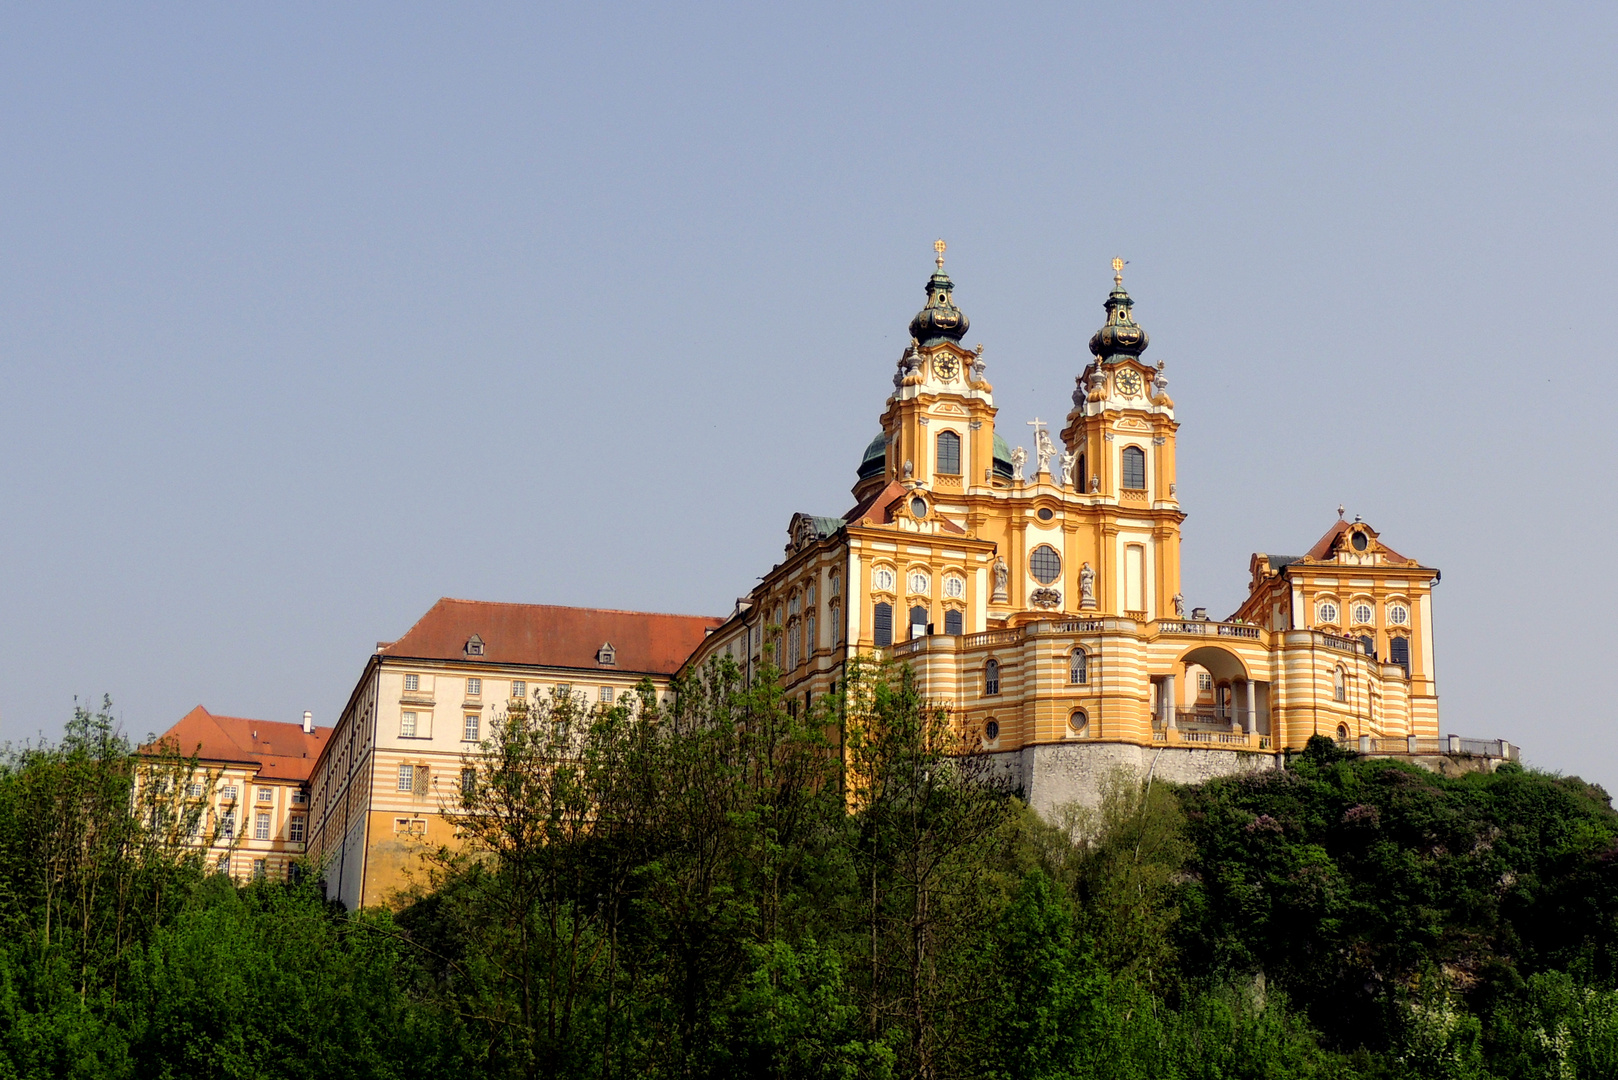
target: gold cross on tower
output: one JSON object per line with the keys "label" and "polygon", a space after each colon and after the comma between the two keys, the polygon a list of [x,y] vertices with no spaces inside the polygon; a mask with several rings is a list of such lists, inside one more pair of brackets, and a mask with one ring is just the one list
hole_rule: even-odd
{"label": "gold cross on tower", "polygon": [[1115,272],[1115,285],[1121,286],[1122,270],[1126,262],[1119,257],[1115,257],[1112,261],[1111,265]]}
{"label": "gold cross on tower", "polygon": [[941,238],[936,240],[933,246],[937,254],[936,265],[941,272],[944,264],[944,253],[946,249],[946,244]]}

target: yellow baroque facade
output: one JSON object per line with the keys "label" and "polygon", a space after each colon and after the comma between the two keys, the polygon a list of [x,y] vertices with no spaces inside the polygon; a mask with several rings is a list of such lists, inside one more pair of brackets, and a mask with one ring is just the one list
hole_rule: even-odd
{"label": "yellow baroque facade", "polygon": [[1318,733],[1375,753],[1440,755],[1460,750],[1491,761],[1512,755],[1509,744],[1441,737],[1431,635],[1431,593],[1439,572],[1392,550],[1369,524],[1342,515],[1305,556],[1254,555],[1248,600],[1222,622],[1183,609],[1174,407],[1163,365],[1141,359],[1148,345],[1115,259],[1113,286],[1056,441],[1039,418],[1016,429],[1032,438],[1032,456],[1001,437],[982,348],[962,347],[969,321],[956,304],[939,242],[937,263],[870,445],[853,488],[855,506],[841,517],[793,515],[785,557],[691,656],[688,670],[723,651],[753,670],[770,642],[795,706],[834,691],[851,657],[877,652],[912,665],[928,698],[942,703],[982,751],[1002,755],[1037,808],[1095,795],[1099,771],[1121,763],[1183,781],[1274,764]]}

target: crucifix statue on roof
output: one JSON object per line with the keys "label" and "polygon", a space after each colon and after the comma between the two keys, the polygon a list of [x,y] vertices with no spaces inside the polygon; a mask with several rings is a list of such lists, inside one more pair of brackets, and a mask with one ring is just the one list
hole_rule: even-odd
{"label": "crucifix statue on roof", "polygon": [[1046,423],[1036,418],[1028,423],[1034,430],[1036,447],[1035,452],[1038,458],[1038,474],[1049,473],[1048,464],[1050,460],[1056,453],[1055,447],[1048,433],[1045,429]]}

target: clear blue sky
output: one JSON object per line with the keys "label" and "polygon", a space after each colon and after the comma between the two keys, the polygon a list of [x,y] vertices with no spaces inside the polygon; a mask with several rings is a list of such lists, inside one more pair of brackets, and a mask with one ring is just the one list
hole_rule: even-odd
{"label": "clear blue sky", "polygon": [[219,713],[332,722],[377,640],[398,637],[439,595],[721,614],[780,556],[791,512],[841,513],[940,237],[995,385],[1004,433],[1026,443],[1026,419],[1063,415],[1118,254],[1179,406],[1187,600],[1223,615],[1245,595],[1249,553],[1304,551],[1347,503],[1399,550],[1435,566],[1438,669],[1445,731],[1518,741],[1533,763],[1618,785],[1613,698],[1614,369],[1618,276],[1618,8],[1593,4],[1124,5],[387,5],[11,5],[0,23],[0,740],[58,733],[77,695],[109,693],[132,734],[162,729],[199,701]]}

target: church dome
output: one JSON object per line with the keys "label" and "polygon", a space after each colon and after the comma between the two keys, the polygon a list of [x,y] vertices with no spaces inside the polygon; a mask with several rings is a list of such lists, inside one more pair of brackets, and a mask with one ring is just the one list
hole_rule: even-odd
{"label": "church dome", "polygon": [[1011,479],[1013,472],[1010,448],[1003,438],[995,432],[992,443],[992,465],[994,474],[1005,479]]}
{"label": "church dome", "polygon": [[885,468],[887,438],[885,433],[878,433],[867,447],[858,470],[857,479],[862,481],[882,474]]}
{"label": "church dome", "polygon": [[936,269],[926,285],[927,301],[924,307],[909,323],[910,335],[924,346],[932,345],[944,341],[959,342],[969,329],[969,319],[952,301],[953,283],[943,270],[945,244],[941,239],[934,244],[937,253]]}
{"label": "church dome", "polygon": [[1149,336],[1134,320],[1132,314],[1133,300],[1123,288],[1121,278],[1123,260],[1114,258],[1115,287],[1103,305],[1108,315],[1105,324],[1092,337],[1089,344],[1092,354],[1104,361],[1125,357],[1137,358],[1148,346]]}

